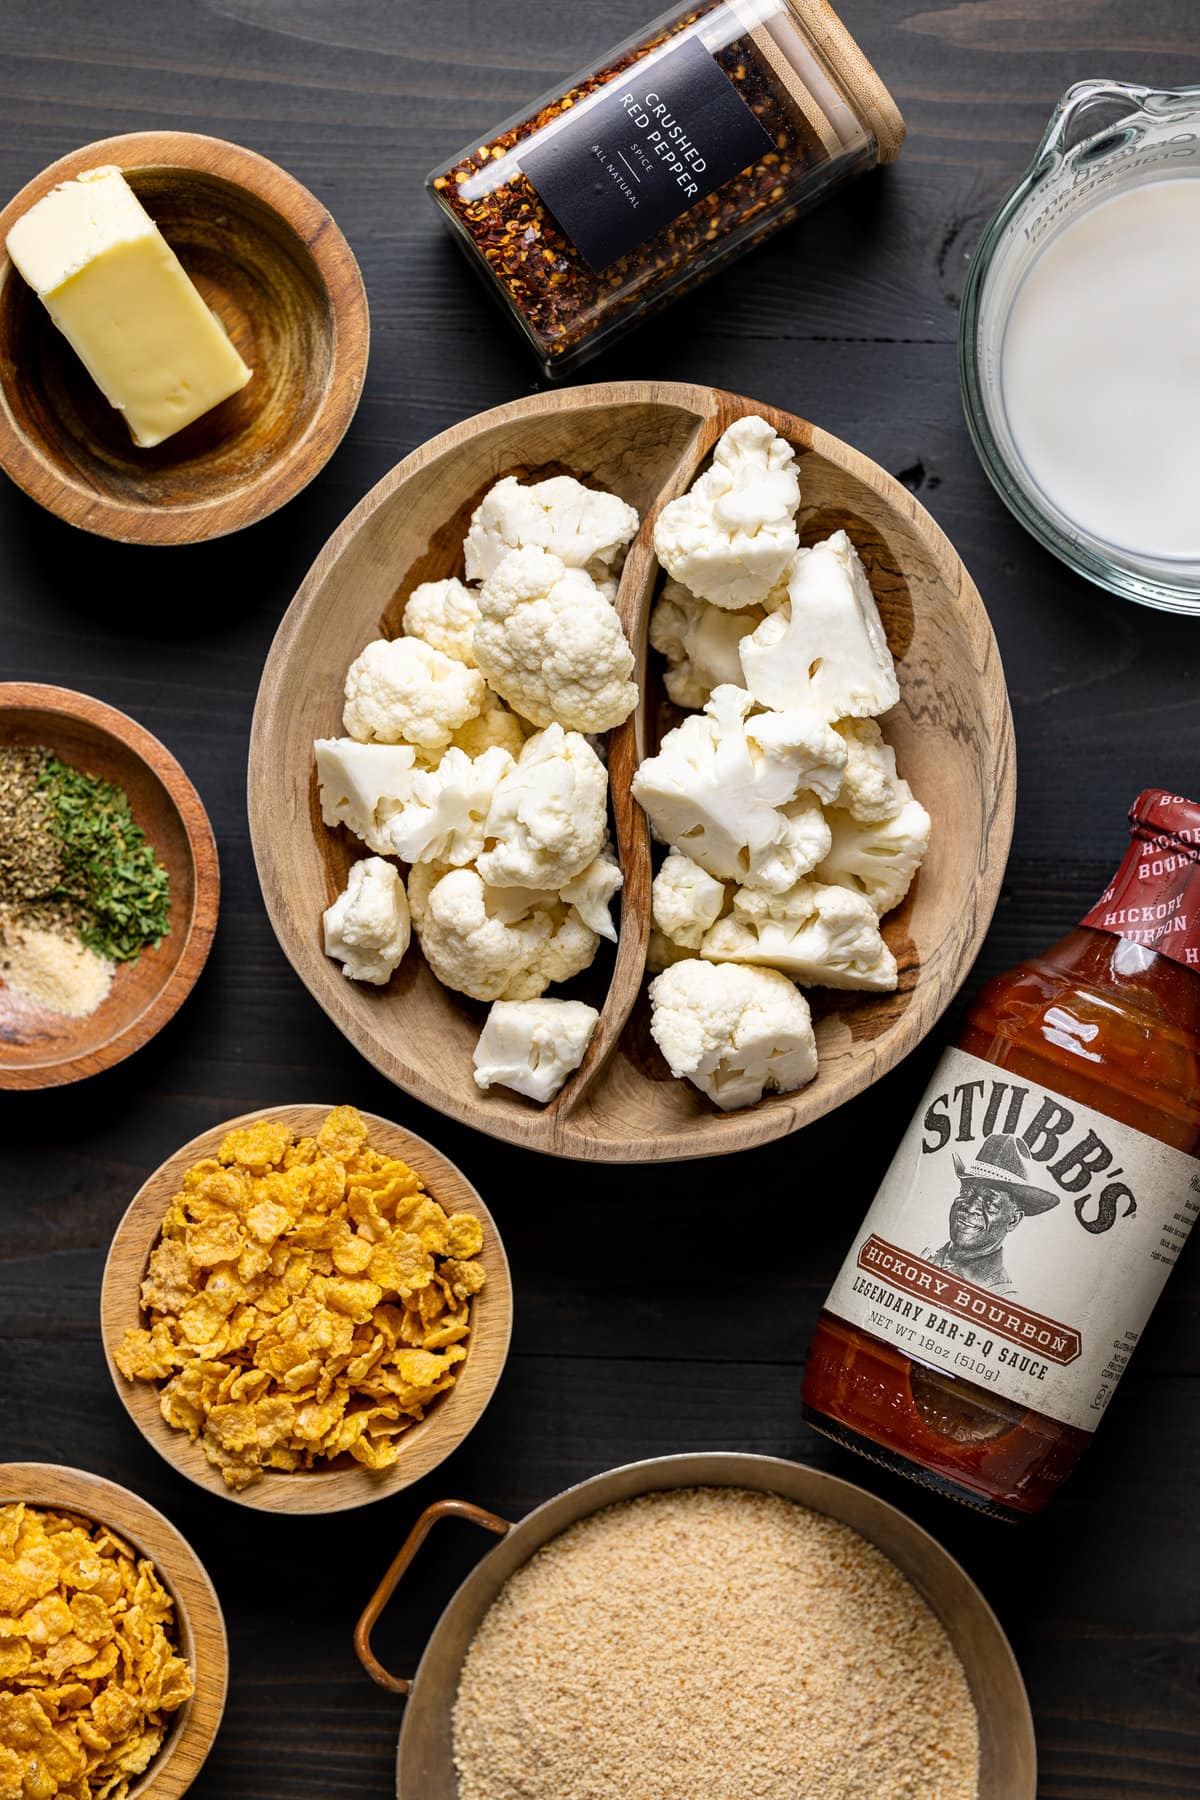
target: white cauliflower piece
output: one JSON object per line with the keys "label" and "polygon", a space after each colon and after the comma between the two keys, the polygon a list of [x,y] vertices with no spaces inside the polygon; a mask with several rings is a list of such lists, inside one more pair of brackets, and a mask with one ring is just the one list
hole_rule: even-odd
{"label": "white cauliflower piece", "polygon": [[582,1061],[600,1017],[596,1009],[577,1000],[535,999],[523,1001],[498,1001],[492,1006],[474,1052],[475,1082],[482,1090],[498,1084],[542,1103],[548,1102]]}
{"label": "white cauliflower piece", "polygon": [[907,782],[899,781],[901,804],[894,817],[876,822],[863,822],[837,807],[826,814],[831,833],[831,848],[816,869],[816,880],[841,886],[867,898],[877,915],[887,914],[903,900],[928,847],[931,821],[926,809],[913,797]]}
{"label": "white cauliflower piece", "polygon": [[899,685],[879,614],[862,562],[844,530],[796,555],[787,604],[770,614],[739,647],[746,686],[762,706],[784,709],[808,704],[828,720],[880,715],[899,701]]}
{"label": "white cauliflower piece", "polygon": [[342,962],[345,977],[375,985],[385,985],[408,950],[411,934],[410,910],[402,881],[394,865],[377,855],[355,862],[350,869],[346,888],[323,914],[325,954]]}
{"label": "white cauliflower piece", "polygon": [[403,637],[393,640],[380,639],[368,644],[351,665],[345,683],[344,727],[349,736],[361,742],[410,743],[430,752],[447,747],[454,733],[482,710],[486,690],[483,676],[416,637]]}
{"label": "white cauliflower piece", "polygon": [[[817,802],[799,791],[814,775],[814,755],[832,754],[830,746],[811,741],[804,719],[761,743],[749,732],[763,733],[763,720],[745,721],[753,700],[741,689],[719,686],[702,714],[692,715],[664,737],[657,755],[641,763],[631,787],[657,835],[718,879],[784,892],[823,859],[828,848],[829,834]],[[841,741],[832,731],[828,736],[844,751]]]}
{"label": "white cauliflower piece", "polygon": [[817,1073],[817,1055],[809,1006],[794,984],[773,970],[687,959],[675,963],[650,983],[651,1033],[675,1076],[689,1079],[723,1111],[756,1103],[767,1089],[789,1093],[809,1082]]}
{"label": "white cauliflower piece", "polygon": [[848,754],[845,742],[834,729],[809,707],[797,707],[787,711],[758,713],[746,721],[745,734],[753,749],[762,755],[768,765],[784,768],[796,781],[798,787],[810,791],[825,804],[840,795]]}
{"label": "white cauliflower piece", "polygon": [[801,499],[794,452],[761,417],[751,415],[733,423],[715,446],[711,466],[686,493],[667,503],[657,519],[653,545],[660,564],[695,596],[724,608],[737,609],[762,601],[776,585],[799,544],[794,518]]}
{"label": "white cauliflower piece", "polygon": [[554,724],[527,740],[518,759],[498,781],[486,821],[484,849],[477,859],[480,875],[491,886],[558,889],[581,873],[599,853],[606,833],[607,771],[583,736]]}
{"label": "white cauliflower piece", "polygon": [[413,922],[423,952],[435,976],[448,987],[481,1000],[538,998],[552,982],[566,980],[591,965],[600,938],[559,902],[512,904],[512,895],[488,888],[474,868],[446,869],[436,864],[417,864],[409,877],[409,894]]}
{"label": "white cauliflower piece", "polygon": [[567,568],[559,557],[537,548],[513,551],[501,562],[480,590],[481,622],[475,630],[474,646],[478,666],[490,685],[518,712],[542,727],[557,723],[579,732],[606,731],[621,723],[635,708],[639,693],[631,677],[635,662],[616,613],[583,569]]}
{"label": "white cauliflower piece", "polygon": [[571,477],[561,476],[526,485],[508,476],[491,489],[473,515],[464,546],[467,580],[486,580],[512,550],[538,547],[557,555],[566,566],[581,569],[616,588],[612,575],[627,544],[637,534],[639,514],[617,495],[588,488]]}
{"label": "white cauliflower piece", "polygon": [[720,916],[725,904],[725,885],[677,850],[671,850],[654,879],[652,889],[652,923],[672,944],[697,952],[705,932]]}
{"label": "white cauliflower piece", "polygon": [[479,620],[478,595],[456,577],[419,584],[413,591],[406,604],[402,619],[403,632],[408,636],[421,639],[446,655],[470,667],[475,667],[473,643],[474,629]]}
{"label": "white cauliflower piece", "polygon": [[588,928],[614,943],[619,939],[610,911],[612,900],[623,885],[623,874],[609,844],[605,841],[599,853],[583,870],[560,889],[558,899],[570,906]]}
{"label": "white cauliflower piece", "polygon": [[739,654],[741,640],[750,634],[767,614],[760,606],[732,613],[690,595],[678,582],[668,580],[652,611],[649,624],[649,644],[668,660],[663,681],[670,699],[681,708],[703,708],[715,687],[726,684],[741,685],[743,680]]}
{"label": "white cauliflower piece", "polygon": [[391,844],[387,829],[389,819],[410,799],[416,772],[414,747],[408,745],[364,744],[351,738],[316,740],[314,745],[322,819],[331,829],[343,824],[378,854],[390,854]]}
{"label": "white cauliflower piece", "polygon": [[483,708],[477,716],[469,720],[454,733],[450,746],[463,750],[468,756],[478,757],[491,747],[504,748],[515,760],[520,754],[526,738],[533,730],[489,688],[485,692]]}
{"label": "white cauliflower piece", "polygon": [[510,753],[495,746],[474,759],[453,746],[445,752],[434,771],[419,771],[413,779],[410,799],[388,824],[391,851],[408,863],[434,862],[459,867],[475,860],[484,848],[486,823],[499,781],[515,766]]}
{"label": "white cauliflower piece", "polygon": [[770,895],[754,889],[740,889],[733,897],[732,912],[707,931],[701,945],[701,956],[714,961],[769,965],[805,985],[877,991],[893,991],[898,979],[896,960],[880,935],[877,916],[866,898],[845,888],[804,881],[783,895]]}
{"label": "white cauliflower piece", "polygon": [[841,720],[835,727],[847,746],[847,760],[843,783],[837,796],[839,807],[860,822],[879,822],[894,816],[903,805],[902,784],[897,774],[895,751],[885,742],[878,723],[871,718]]}

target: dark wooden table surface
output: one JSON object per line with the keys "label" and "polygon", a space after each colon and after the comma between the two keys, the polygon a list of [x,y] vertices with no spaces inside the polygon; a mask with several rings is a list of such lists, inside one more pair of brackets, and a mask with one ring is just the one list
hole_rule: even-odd
{"label": "dark wooden table surface", "polygon": [[[179,1524],[215,1576],[231,1629],[232,1693],[218,1745],[193,1791],[199,1800],[389,1796],[401,1704],[367,1682],[350,1648],[355,1615],[421,1505],[454,1493],[516,1517],[566,1484],[615,1464],[668,1451],[728,1447],[805,1458],[873,1487],[917,1516],[967,1564],[1010,1631],[1037,1714],[1044,1796],[1067,1800],[1200,1797],[1200,1259],[1186,1255],[1077,1481],[1039,1523],[994,1527],[835,1451],[800,1423],[799,1374],[817,1309],[933,1061],[933,1042],[855,1103],[795,1139],[728,1162],[646,1170],[556,1165],[447,1124],[374,1077],[311,1001],[279,953],[260,902],[245,822],[247,736],[260,667],[281,613],[327,533],[398,457],[451,422],[535,388],[534,369],[442,235],[420,188],[424,171],[645,20],[650,0],[6,0],[0,11],[0,198],[77,144],[125,130],[172,126],[231,137],[281,162],[327,202],[359,255],[370,297],[374,339],[365,397],[346,441],[304,498],[245,535],[186,551],[131,550],[71,533],[6,484],[0,491],[0,674],[79,687],[130,712],[169,744],[197,783],[219,837],[225,894],[214,954],[195,994],[150,1050],[84,1086],[0,1103],[0,1456],[77,1463],[137,1489]],[[959,406],[953,337],[965,264],[986,217],[1023,167],[1061,89],[1093,74],[1166,85],[1200,80],[1194,8],[1187,0],[844,1],[844,15],[895,90],[911,127],[902,159],[789,231],[593,366],[589,377],[674,377],[723,384],[815,419],[897,472],[942,523],[976,579],[993,619],[1010,683],[1021,765],[1016,831],[1007,884],[971,987],[1062,933],[1101,889],[1124,848],[1126,804],[1144,784],[1200,789],[1200,624],[1123,604],[1076,580],[1026,537],[994,497],[971,451]],[[418,1488],[351,1517],[293,1520],[237,1512],[176,1477],[135,1433],[107,1380],[96,1326],[99,1274],[114,1225],[145,1174],[193,1133],[246,1108],[293,1100],[353,1100],[431,1135],[484,1190],[506,1237],[518,1299],[511,1363],[490,1411],[467,1445]],[[394,1666],[412,1666],[441,1604],[477,1546],[449,1527],[379,1639]],[[1134,432],[1114,421],[1114,449],[1136,475]]]}

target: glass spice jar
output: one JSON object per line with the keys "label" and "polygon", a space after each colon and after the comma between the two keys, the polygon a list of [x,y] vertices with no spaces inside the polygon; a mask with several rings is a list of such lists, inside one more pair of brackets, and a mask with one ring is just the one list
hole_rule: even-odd
{"label": "glass spice jar", "polygon": [[905,124],[887,89],[825,0],[712,0],[674,8],[588,69],[429,176],[426,185],[471,261],[531,343],[548,377],[564,373],[608,344],[649,310],[699,282],[821,198],[838,182],[899,154]]}

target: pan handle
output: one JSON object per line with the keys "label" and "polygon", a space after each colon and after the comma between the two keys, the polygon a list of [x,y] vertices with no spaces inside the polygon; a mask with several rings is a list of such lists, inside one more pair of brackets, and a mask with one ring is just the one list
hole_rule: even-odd
{"label": "pan handle", "polygon": [[371,1649],[370,1636],[380,1615],[431,1529],[441,1519],[449,1517],[461,1518],[499,1536],[505,1535],[511,1528],[509,1522],[471,1503],[452,1499],[432,1503],[417,1518],[405,1541],[360,1617],[354,1633],[355,1650],[365,1670],[377,1684],[395,1693],[407,1696],[412,1686],[411,1679],[394,1675],[384,1668]]}

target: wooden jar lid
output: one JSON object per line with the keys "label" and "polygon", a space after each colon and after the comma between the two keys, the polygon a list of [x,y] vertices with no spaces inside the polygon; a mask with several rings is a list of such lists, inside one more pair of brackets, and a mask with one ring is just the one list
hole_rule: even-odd
{"label": "wooden jar lid", "polygon": [[786,0],[790,11],[845,91],[847,98],[876,139],[880,163],[888,163],[898,156],[906,135],[905,121],[891,93],[846,26],[826,0]]}

